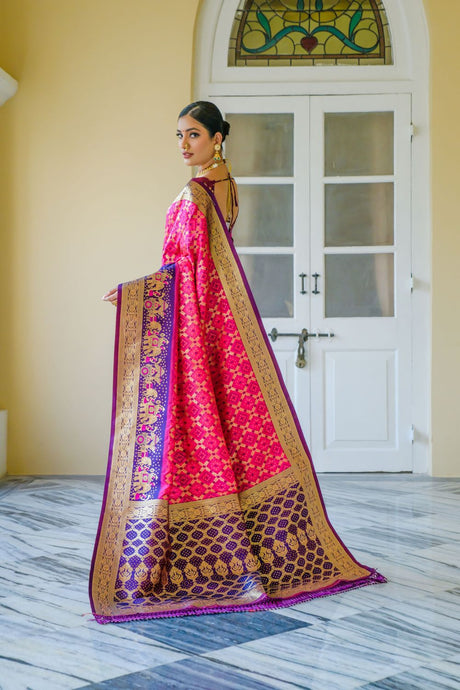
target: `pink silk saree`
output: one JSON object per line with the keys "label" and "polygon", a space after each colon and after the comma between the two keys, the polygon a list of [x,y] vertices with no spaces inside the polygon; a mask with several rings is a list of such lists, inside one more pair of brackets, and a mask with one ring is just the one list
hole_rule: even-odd
{"label": "pink silk saree", "polygon": [[193,178],[168,210],[162,268],[154,274],[118,287],[112,428],[106,482],[90,577],[90,597],[94,616],[99,623],[161,617],[274,608],[386,580],[374,570],[358,563],[345,547],[328,520],[309,453],[232,241],[207,180]]}

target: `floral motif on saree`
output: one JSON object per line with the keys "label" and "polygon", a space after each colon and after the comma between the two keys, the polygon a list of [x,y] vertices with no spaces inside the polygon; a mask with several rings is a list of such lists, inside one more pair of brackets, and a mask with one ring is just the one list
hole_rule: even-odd
{"label": "floral motif on saree", "polygon": [[136,619],[279,607],[355,587],[386,580],[374,570],[358,563],[340,540],[328,520],[309,453],[232,242],[211,190],[203,180],[192,180],[168,210],[162,268],[153,275],[119,286],[114,371],[114,395],[110,449],[103,503],[91,570],[90,597],[95,619],[101,623]]}

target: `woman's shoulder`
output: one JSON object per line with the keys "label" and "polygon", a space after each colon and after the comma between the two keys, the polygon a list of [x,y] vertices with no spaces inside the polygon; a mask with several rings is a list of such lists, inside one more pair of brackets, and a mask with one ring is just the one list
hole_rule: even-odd
{"label": "woman's shoulder", "polygon": [[202,181],[207,178],[191,178],[175,199],[173,203],[177,203],[183,201],[189,201],[197,205],[201,210],[205,211],[212,203],[211,199],[207,191],[207,183]]}

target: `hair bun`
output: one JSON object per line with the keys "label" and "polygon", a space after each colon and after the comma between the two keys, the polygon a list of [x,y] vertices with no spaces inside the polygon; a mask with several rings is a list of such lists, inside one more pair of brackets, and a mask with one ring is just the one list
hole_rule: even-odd
{"label": "hair bun", "polygon": [[222,133],[225,137],[226,136],[229,134],[230,128],[230,124],[226,121],[224,119],[222,127]]}

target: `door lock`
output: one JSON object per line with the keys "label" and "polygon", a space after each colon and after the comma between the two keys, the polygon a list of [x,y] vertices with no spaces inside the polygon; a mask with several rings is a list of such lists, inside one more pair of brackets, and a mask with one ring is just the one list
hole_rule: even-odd
{"label": "door lock", "polygon": [[268,334],[272,341],[275,342],[278,337],[298,337],[298,343],[296,365],[299,368],[304,368],[306,365],[305,347],[304,343],[310,338],[325,338],[323,337],[331,338],[335,336],[335,334],[329,331],[328,333],[322,333],[318,331],[314,333],[310,333],[306,328],[302,329],[301,333],[281,333],[274,327]]}

